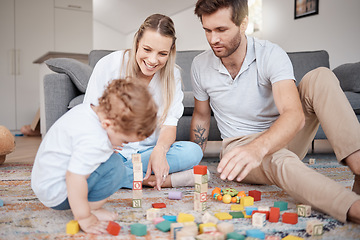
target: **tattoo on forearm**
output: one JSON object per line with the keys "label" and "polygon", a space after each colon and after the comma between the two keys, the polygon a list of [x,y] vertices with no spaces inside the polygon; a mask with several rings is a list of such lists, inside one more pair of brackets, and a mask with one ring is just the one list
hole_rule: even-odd
{"label": "tattoo on forearm", "polygon": [[197,125],[195,130],[194,128],[193,130],[195,134],[195,137],[194,142],[196,143],[204,150],[208,138],[206,137],[204,137],[206,130],[206,129],[199,125]]}

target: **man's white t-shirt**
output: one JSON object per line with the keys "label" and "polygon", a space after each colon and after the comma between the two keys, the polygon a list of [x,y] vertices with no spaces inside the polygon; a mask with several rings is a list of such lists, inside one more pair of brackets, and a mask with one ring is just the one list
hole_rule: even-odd
{"label": "man's white t-shirt", "polygon": [[219,58],[215,56],[212,50],[208,50],[195,57],[192,64],[192,82],[194,97],[200,101],[205,101],[210,98],[210,106],[212,110],[221,134],[222,139],[226,138],[246,135],[261,132],[269,128],[278,117],[279,113],[274,102],[272,91],[272,84],[282,80],[295,79],[291,62],[286,52],[277,45],[268,41],[260,40],[247,36],[247,53],[241,68],[237,76],[233,79]]}
{"label": "man's white t-shirt", "polygon": [[91,109],[90,104],[79,104],[73,108],[56,121],[50,129],[42,141],[38,150],[32,170],[31,183],[32,188],[40,201],[47,207],[53,207],[58,205],[64,201],[67,197],[67,191],[65,177],[67,171],[81,175],[89,175],[97,169],[101,164],[109,159],[113,152],[113,148],[108,138],[107,133],[102,127],[98,117],[95,112]]}
{"label": "man's white t-shirt", "polygon": [[[102,96],[105,88],[112,80],[126,77],[126,68],[128,60],[128,54],[124,55],[125,51],[121,50],[112,53],[100,59],[94,68],[87,87],[84,99],[84,103],[91,103],[98,106],[98,98]],[[182,101],[184,95],[181,86],[182,86],[180,70],[175,66],[174,71],[176,88],[174,97],[163,125],[177,126],[178,120],[182,116],[184,108]],[[139,142],[134,142],[124,145],[123,150],[119,151],[124,157],[130,160],[133,153],[145,150],[156,145],[159,135],[160,129],[158,128],[151,136],[144,140]],[[149,84],[148,89],[159,109],[157,115],[160,119],[162,115],[164,108],[162,93],[162,85],[159,71],[155,73],[155,74]],[[125,64],[122,64],[124,60]]]}

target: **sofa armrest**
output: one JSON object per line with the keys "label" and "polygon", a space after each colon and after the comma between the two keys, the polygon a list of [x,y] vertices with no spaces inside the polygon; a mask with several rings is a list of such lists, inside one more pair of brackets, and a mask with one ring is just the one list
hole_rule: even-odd
{"label": "sofa armrest", "polygon": [[46,74],[43,80],[44,86],[44,98],[46,125],[46,131],[48,131],[51,126],[55,123],[55,121],[68,111],[68,107],[69,103],[72,99],[80,94],[79,90],[77,88],[71,80],[68,75],[64,74]]}

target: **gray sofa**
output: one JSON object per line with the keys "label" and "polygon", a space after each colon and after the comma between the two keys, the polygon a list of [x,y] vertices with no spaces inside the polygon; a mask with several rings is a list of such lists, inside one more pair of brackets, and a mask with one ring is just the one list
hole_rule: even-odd
{"label": "gray sofa", "polygon": [[[83,96],[86,89],[87,83],[93,68],[99,59],[113,51],[107,50],[92,50],[89,55],[89,64],[87,65],[73,59],[61,58],[50,59],[45,62],[55,73],[44,76],[44,95],[46,126],[47,131],[57,119],[72,107],[82,102]],[[176,63],[182,68],[183,89],[185,94],[183,103],[185,107],[183,116],[179,121],[177,131],[177,140],[189,140],[190,123],[194,104],[193,96],[191,91],[190,74],[190,70],[192,59],[203,51],[177,51]],[[360,122],[360,61],[359,63],[345,64],[338,67],[333,70],[339,79],[341,85]],[[320,51],[296,52],[289,52],[288,54],[293,64],[295,76],[298,81],[309,71],[318,67],[329,67],[329,55],[325,50]],[[209,141],[221,141],[220,135],[214,119],[212,116],[209,137]],[[320,127],[314,139],[326,139],[326,137],[321,127]]]}

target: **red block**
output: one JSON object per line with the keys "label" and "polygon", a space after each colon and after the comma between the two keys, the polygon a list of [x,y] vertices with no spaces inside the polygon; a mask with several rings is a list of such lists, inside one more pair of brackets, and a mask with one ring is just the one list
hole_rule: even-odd
{"label": "red block", "polygon": [[249,191],[248,195],[253,197],[254,199],[254,201],[260,201],[261,199],[261,192],[256,190],[253,190]]}
{"label": "red block", "polygon": [[201,165],[197,165],[193,167],[194,171],[194,174],[205,175],[207,174],[207,166]]}
{"label": "red block", "polygon": [[119,233],[121,228],[120,225],[113,221],[109,221],[109,223],[107,227],[107,232],[112,235],[117,236]]}
{"label": "red block", "polygon": [[270,210],[269,218],[269,222],[278,222],[280,217],[280,208],[275,207],[271,207]]}
{"label": "red block", "polygon": [[291,213],[285,212],[287,213],[283,213],[282,218],[282,222],[285,223],[290,224],[294,224],[298,223],[298,217],[297,213]]}
{"label": "red block", "polygon": [[152,206],[154,208],[166,208],[166,204],[164,203],[153,203]]}
{"label": "red block", "polygon": [[133,181],[133,190],[142,190],[142,181]]}
{"label": "red block", "polygon": [[256,210],[252,212],[252,216],[254,213],[261,213],[266,214],[266,220],[270,219],[269,218],[270,212],[268,211],[260,211]]}

